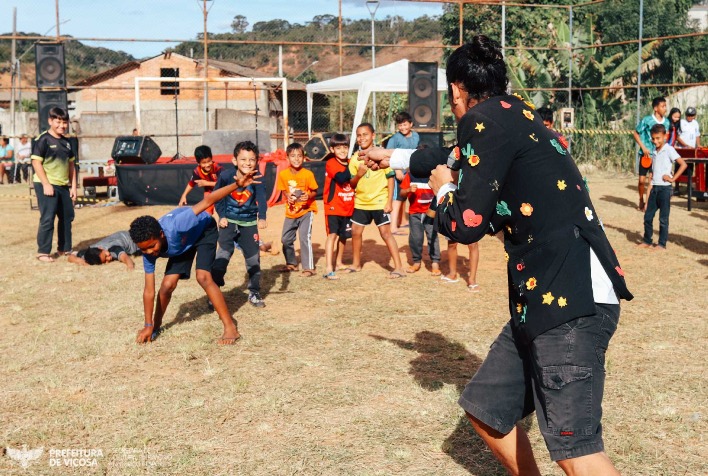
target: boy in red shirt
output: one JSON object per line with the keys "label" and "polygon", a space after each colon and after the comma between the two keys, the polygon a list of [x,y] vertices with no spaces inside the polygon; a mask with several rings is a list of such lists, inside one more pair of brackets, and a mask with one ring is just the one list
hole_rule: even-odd
{"label": "boy in red shirt", "polygon": [[344,134],[334,134],[330,140],[330,149],[333,155],[326,163],[323,200],[325,209],[325,218],[327,237],[325,249],[326,253],[326,269],[325,278],[331,280],[338,279],[335,273],[335,248],[336,250],[336,268],[346,272],[352,272],[353,268],[345,268],[342,262],[344,247],[347,239],[351,237],[351,218],[354,208],[354,190],[350,183],[351,175],[348,169],[349,160],[348,156],[349,142]]}
{"label": "boy in red shirt", "polygon": [[434,219],[427,215],[431,204],[435,198],[435,194],[428,184],[426,179],[420,179],[413,177],[407,172],[401,184],[400,197],[409,199],[409,221],[410,227],[409,242],[413,263],[406,271],[411,274],[420,270],[421,266],[424,237],[427,237],[429,255],[432,262],[432,276],[441,276],[439,264],[440,260],[440,247],[437,233],[434,228]]}
{"label": "boy in red shirt", "polygon": [[293,245],[298,233],[300,238],[300,251],[303,270],[300,276],[309,277],[316,275],[315,270],[311,236],[312,224],[317,208],[315,201],[318,187],[314,174],[309,170],[303,168],[304,154],[304,147],[298,143],[291,143],[286,149],[290,166],[279,173],[277,181],[277,189],[284,193],[287,200],[285,217],[281,239],[286,260],[286,264],[282,271],[289,272],[298,270],[297,259]]}
{"label": "boy in red shirt", "polygon": [[[181,206],[187,205],[187,196],[194,187],[203,187],[205,197],[212,192],[222,168],[217,163],[213,162],[212,152],[209,146],[201,145],[196,148],[194,152],[195,158],[199,165],[192,171],[192,176],[185,189],[181,197],[178,205]],[[213,205],[206,210],[212,216],[215,209]]]}

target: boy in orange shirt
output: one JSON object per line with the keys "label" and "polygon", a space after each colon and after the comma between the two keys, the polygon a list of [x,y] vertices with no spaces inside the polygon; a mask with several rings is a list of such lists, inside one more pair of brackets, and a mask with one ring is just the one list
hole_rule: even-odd
{"label": "boy in orange shirt", "polygon": [[318,185],[312,172],[302,167],[304,159],[304,147],[298,143],[292,143],[287,147],[286,152],[290,164],[289,168],[281,171],[278,176],[277,183],[277,189],[284,193],[287,200],[285,217],[281,239],[286,262],[283,272],[289,272],[298,270],[297,260],[293,244],[299,232],[300,239],[301,260],[303,269],[301,276],[310,277],[315,275],[315,270],[311,237],[312,223],[317,209],[315,198]]}
{"label": "boy in orange shirt", "polygon": [[[203,187],[205,196],[212,192],[218,178],[223,168],[213,161],[212,151],[209,146],[201,145],[195,149],[194,153],[198,166],[193,170],[191,178],[184,190],[179,202],[179,206],[183,206],[187,205],[187,196],[194,187]],[[212,216],[215,209],[213,205],[206,211]]]}

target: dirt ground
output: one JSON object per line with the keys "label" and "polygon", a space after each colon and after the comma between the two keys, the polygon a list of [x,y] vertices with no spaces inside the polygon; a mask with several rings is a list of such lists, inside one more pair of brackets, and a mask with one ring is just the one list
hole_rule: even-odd
{"label": "dirt ground", "polygon": [[[0,433],[1,447],[44,451],[25,468],[7,455],[0,457],[1,474],[378,475],[498,475],[505,474],[472,431],[456,401],[508,317],[503,250],[498,240],[486,238],[481,242],[480,294],[467,293],[464,283],[443,284],[426,270],[399,280],[388,280],[389,256],[374,227],[365,230],[364,270],[335,281],[277,273],[283,255],[262,258],[264,310],[247,304],[242,255],[235,253],[224,290],[229,307],[237,318],[244,338],[234,347],[217,347],[214,340],[222,333],[219,319],[207,311],[206,298],[196,281],[181,282],[166,313],[164,333],[151,345],[136,345],[133,338],[142,327],[142,259],[131,273],[120,263],[80,269],[63,259],[52,265],[35,261],[38,212],[29,210],[26,185],[0,185],[0,232],[5,249],[0,255]],[[607,453],[625,475],[707,475],[706,313],[708,266],[708,205],[700,202],[688,213],[685,199],[673,198],[668,252],[662,253],[636,248],[642,229],[642,214],[635,210],[635,177],[596,172],[589,175],[591,193],[636,299],[623,305],[620,325],[608,352],[603,424]],[[75,249],[124,228],[139,214],[161,215],[172,207],[128,207],[121,205],[77,208],[74,229]],[[525,422],[544,474],[562,474],[549,459],[534,419]],[[317,214],[313,234],[318,271],[324,270],[324,219]],[[279,243],[283,206],[270,209],[264,239]],[[398,236],[401,252],[410,259],[406,236]]]}

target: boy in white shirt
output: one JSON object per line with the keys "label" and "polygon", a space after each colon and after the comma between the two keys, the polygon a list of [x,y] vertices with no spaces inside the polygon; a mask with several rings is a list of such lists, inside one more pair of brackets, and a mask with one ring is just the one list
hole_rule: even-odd
{"label": "boy in white shirt", "polygon": [[698,121],[696,119],[697,112],[695,107],[688,107],[686,110],[686,118],[681,120],[681,132],[678,139],[679,144],[684,147],[691,148],[696,148],[700,147],[700,133]]}
{"label": "boy in white shirt", "polygon": [[[666,143],[666,127],[662,124],[656,124],[650,130],[652,142],[656,148],[652,166],[652,179],[647,192],[648,197],[644,207],[644,233],[643,242],[638,246],[646,248],[653,248],[652,238],[653,232],[653,220],[657,210],[659,210],[659,238],[658,245],[655,249],[665,251],[668,237],[668,233],[670,206],[670,201],[672,194],[672,185],[685,170],[687,165],[673,147]],[[672,174],[674,162],[678,163],[679,167],[675,174]]]}

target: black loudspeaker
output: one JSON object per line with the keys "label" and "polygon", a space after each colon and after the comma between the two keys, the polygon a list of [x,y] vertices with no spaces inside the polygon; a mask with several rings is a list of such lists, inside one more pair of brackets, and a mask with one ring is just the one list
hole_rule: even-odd
{"label": "black loudspeaker", "polygon": [[48,121],[50,108],[57,107],[61,108],[65,111],[67,111],[67,95],[66,91],[43,91],[41,90],[37,92],[38,98],[38,106],[39,128],[40,134],[49,129]]}
{"label": "black loudspeaker", "polygon": [[138,164],[142,163],[149,164],[153,164],[158,160],[162,153],[160,147],[148,136],[120,136],[115,139],[113,148],[110,156],[119,164],[125,163],[130,164]]}
{"label": "black loudspeaker", "polygon": [[424,144],[426,146],[432,148],[442,148],[444,144],[443,139],[443,132],[419,132],[420,141],[419,142],[419,147]]}
{"label": "black loudspeaker", "polygon": [[328,144],[324,137],[320,134],[316,134],[304,145],[305,155],[310,160],[316,161],[320,161],[324,159],[329,153],[329,149]]}
{"label": "black loudspeaker", "polygon": [[35,48],[36,80],[37,88],[62,88],[66,87],[66,78],[64,54],[64,47],[62,43],[36,43]]}
{"label": "black loudspeaker", "polygon": [[73,136],[68,136],[67,138],[69,142],[75,159],[75,163],[77,164],[80,162],[79,149],[79,138],[75,136],[71,135]]}
{"label": "black loudspeaker", "polygon": [[438,115],[437,66],[437,62],[409,62],[409,81],[408,86],[409,112],[413,119],[413,127],[419,129],[438,129]]}

